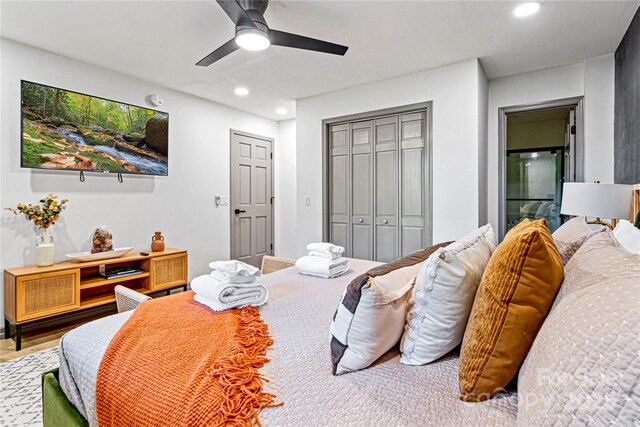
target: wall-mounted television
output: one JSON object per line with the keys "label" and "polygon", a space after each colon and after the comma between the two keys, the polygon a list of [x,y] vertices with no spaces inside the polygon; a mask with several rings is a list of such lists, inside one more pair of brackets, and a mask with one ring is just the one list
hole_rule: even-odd
{"label": "wall-mounted television", "polygon": [[21,136],[21,167],[29,168],[157,175],[168,176],[168,129],[169,115],[164,112],[22,80],[21,85],[22,93]]}

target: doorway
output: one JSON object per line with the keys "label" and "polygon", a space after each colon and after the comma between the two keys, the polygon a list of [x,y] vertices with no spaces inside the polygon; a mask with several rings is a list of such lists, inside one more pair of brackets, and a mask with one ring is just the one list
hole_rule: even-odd
{"label": "doorway", "polygon": [[231,258],[242,261],[260,268],[263,255],[273,255],[273,172],[272,161],[273,139],[231,129],[231,196],[230,200],[231,218]]}
{"label": "doorway", "polygon": [[552,233],[562,224],[563,218],[560,213],[563,183],[582,180],[583,170],[582,99],[574,99],[527,106],[500,109],[500,152],[500,237],[525,218],[533,220],[545,218]]}

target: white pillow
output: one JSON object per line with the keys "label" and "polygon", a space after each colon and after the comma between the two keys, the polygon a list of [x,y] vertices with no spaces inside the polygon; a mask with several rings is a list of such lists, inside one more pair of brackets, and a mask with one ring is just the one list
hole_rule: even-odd
{"label": "white pillow", "polygon": [[343,304],[339,305],[335,318],[331,325],[331,333],[334,340],[344,343],[345,347],[341,356],[334,365],[334,374],[337,375],[362,369],[368,367],[397,343],[401,337],[407,313],[410,293],[421,264],[399,269],[384,276],[369,278],[368,283],[361,289],[361,296],[355,313],[351,314]]}
{"label": "white pillow", "polygon": [[402,354],[400,362],[409,365],[421,365],[429,363],[443,356],[461,343],[477,289],[486,266],[497,245],[497,238],[491,225],[487,224],[469,234],[462,239],[440,249],[431,255],[424,264],[417,278],[411,299],[413,304],[409,311],[400,347]]}
{"label": "white pillow", "polygon": [[623,248],[632,253],[636,254],[640,254],[640,229],[637,228],[627,220],[621,220],[617,225],[613,231],[614,236]]}

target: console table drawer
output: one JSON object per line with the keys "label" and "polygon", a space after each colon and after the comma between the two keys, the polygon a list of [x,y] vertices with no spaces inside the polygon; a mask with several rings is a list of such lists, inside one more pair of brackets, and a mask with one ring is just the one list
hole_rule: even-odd
{"label": "console table drawer", "polygon": [[19,322],[63,312],[80,307],[80,269],[52,273],[22,276],[16,279],[16,320]]}

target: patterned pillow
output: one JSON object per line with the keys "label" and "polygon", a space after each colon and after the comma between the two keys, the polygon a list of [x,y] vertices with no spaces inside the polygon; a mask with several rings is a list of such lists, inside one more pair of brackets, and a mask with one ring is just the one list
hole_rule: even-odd
{"label": "patterned pillow", "polygon": [[526,219],[507,233],[503,241],[495,250],[486,268],[477,292],[463,340],[460,357],[459,381],[462,400],[470,401],[486,400],[499,392],[514,378],[547,314],[563,278],[563,265],[544,218],[533,222]]}
{"label": "patterned pillow", "polygon": [[412,301],[400,347],[402,352],[400,363],[411,365],[421,365],[429,363],[443,356],[461,343],[476,292],[486,266],[497,245],[497,238],[491,225],[487,224],[448,246],[435,251],[422,266],[412,293]]}
{"label": "patterned pillow", "polygon": [[423,262],[439,248],[446,246],[448,242],[416,252],[387,264],[380,265],[355,278],[348,286],[343,294],[331,325],[331,355],[334,375],[364,369],[393,347],[401,338],[405,323],[411,289]]}
{"label": "patterned pillow", "polygon": [[640,255],[631,254],[618,246],[608,233],[602,233],[588,240],[567,264],[565,280],[556,304],[542,326],[520,371],[518,382],[518,422],[523,425],[637,425],[640,399],[640,310]]}
{"label": "patterned pillow", "polygon": [[562,261],[565,266],[575,253],[584,243],[586,241],[595,234],[603,230],[604,228],[593,230],[589,227],[584,216],[578,216],[566,222],[553,233],[553,238],[557,248],[562,258]]}

